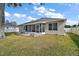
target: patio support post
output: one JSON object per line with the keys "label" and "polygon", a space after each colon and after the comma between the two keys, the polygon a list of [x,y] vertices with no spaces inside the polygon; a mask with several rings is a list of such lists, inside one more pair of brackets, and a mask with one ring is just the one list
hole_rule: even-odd
{"label": "patio support post", "polygon": [[28,24],[27,26],[27,33],[28,31]]}
{"label": "patio support post", "polygon": [[41,33],[43,31],[42,28],[43,24],[41,24]]}
{"label": "patio support post", "polygon": [[39,33],[40,31],[40,23],[39,25]]}
{"label": "patio support post", "polygon": [[29,24],[28,26],[28,33],[29,31]]}
{"label": "patio support post", "polygon": [[32,25],[30,25],[31,27],[31,33],[32,31]]}
{"label": "patio support post", "polygon": [[36,23],[35,25],[35,33],[36,31]]}

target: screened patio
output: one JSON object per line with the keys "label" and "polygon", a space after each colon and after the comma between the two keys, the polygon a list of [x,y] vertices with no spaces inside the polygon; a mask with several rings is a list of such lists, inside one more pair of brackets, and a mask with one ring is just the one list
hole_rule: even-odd
{"label": "screened patio", "polygon": [[40,33],[45,32],[45,23],[41,23],[43,24],[35,24],[25,25],[24,29],[25,31],[26,32],[31,32]]}

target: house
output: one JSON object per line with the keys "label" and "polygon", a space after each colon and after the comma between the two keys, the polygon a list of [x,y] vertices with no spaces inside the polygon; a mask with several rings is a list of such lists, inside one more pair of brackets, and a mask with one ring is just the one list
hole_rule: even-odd
{"label": "house", "polygon": [[29,22],[19,25],[19,32],[22,33],[35,33],[40,34],[38,33],[45,34],[55,34],[64,35],[65,34],[64,29],[64,27],[66,19],[58,18],[40,18],[40,19]]}
{"label": "house", "polygon": [[10,22],[7,20],[6,19],[5,26],[5,30],[3,31],[8,32],[19,32],[19,29],[15,21],[11,22]]}

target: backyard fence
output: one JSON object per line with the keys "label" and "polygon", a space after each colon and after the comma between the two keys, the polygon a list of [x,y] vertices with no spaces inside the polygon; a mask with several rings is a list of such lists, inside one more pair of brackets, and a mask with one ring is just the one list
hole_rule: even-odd
{"label": "backyard fence", "polygon": [[79,35],[79,27],[74,27],[70,28],[65,28],[65,32],[71,32]]}
{"label": "backyard fence", "polygon": [[79,35],[79,27],[73,27],[75,28],[71,28],[71,32]]}

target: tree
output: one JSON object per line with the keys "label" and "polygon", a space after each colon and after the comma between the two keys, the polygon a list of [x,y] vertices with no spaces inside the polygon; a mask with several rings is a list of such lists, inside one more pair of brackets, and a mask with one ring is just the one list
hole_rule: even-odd
{"label": "tree", "polygon": [[[5,21],[4,11],[5,5],[6,4],[0,3],[0,12],[1,10],[0,15],[1,13],[0,18],[0,38],[4,38],[5,37],[4,30],[4,26],[5,24],[4,25]],[[8,3],[8,5],[7,3],[8,7],[13,7],[22,6],[22,3]],[[43,5],[45,3],[41,3],[38,5]],[[32,3],[27,3],[30,5],[32,5]]]}
{"label": "tree", "polygon": [[72,27],[76,27],[78,25],[74,24],[76,25],[72,25]]}
{"label": "tree", "polygon": [[20,3],[8,3],[8,5],[7,3],[8,7],[13,7],[22,6],[22,4]]}
{"label": "tree", "polygon": [[78,25],[79,27],[79,23],[78,21]]}
{"label": "tree", "polygon": [[[8,7],[15,7],[20,6],[21,8],[22,4],[23,3],[8,3],[8,5],[7,3]],[[34,5],[40,6],[45,5],[45,3],[37,3]],[[33,5],[33,3],[28,3],[29,5]]]}
{"label": "tree", "polygon": [[71,25],[65,25],[65,28],[71,28]]}
{"label": "tree", "polygon": [[4,30],[5,17],[4,16],[4,4],[2,3],[0,3],[0,38],[4,38],[5,37]]}

